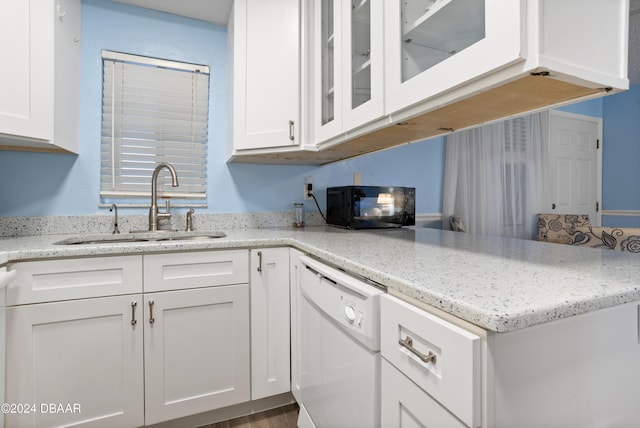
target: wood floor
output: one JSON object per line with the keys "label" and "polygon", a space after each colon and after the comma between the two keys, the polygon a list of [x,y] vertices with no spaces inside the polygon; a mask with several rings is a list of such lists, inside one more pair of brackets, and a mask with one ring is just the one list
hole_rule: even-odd
{"label": "wood floor", "polygon": [[296,428],[297,424],[298,410],[298,405],[294,403],[286,406],[247,416],[206,426],[199,428]]}

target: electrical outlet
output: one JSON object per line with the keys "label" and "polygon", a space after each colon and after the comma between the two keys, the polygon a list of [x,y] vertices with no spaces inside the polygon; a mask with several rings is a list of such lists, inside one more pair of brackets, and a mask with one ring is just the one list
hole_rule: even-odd
{"label": "electrical outlet", "polygon": [[313,194],[312,179],[311,177],[307,177],[306,182],[305,184],[304,182],[304,195],[303,199],[306,200],[312,199],[311,194]]}

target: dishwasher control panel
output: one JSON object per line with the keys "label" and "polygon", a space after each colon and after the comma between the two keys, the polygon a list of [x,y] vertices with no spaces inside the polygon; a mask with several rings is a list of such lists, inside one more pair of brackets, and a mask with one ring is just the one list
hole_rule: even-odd
{"label": "dishwasher control panel", "polygon": [[302,261],[305,268],[302,272],[300,285],[303,296],[319,309],[344,328],[350,331],[355,338],[370,348],[375,350],[379,349],[379,306],[380,296],[384,294],[384,291],[346,273],[310,258],[303,256]]}

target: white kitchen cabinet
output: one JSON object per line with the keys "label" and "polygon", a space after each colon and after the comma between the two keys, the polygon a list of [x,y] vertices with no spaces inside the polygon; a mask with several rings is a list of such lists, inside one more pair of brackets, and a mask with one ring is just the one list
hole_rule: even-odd
{"label": "white kitchen cabinet", "polygon": [[409,428],[427,426],[442,428],[467,428],[465,424],[414,383],[399,370],[383,358],[381,364],[381,427]]}
{"label": "white kitchen cabinet", "polygon": [[520,21],[522,2],[513,2],[465,0],[430,0],[402,1],[385,1],[386,97],[386,112],[391,113],[434,96],[520,59],[523,53],[521,49],[522,39]]}
{"label": "white kitchen cabinet", "polygon": [[146,424],[156,423],[244,402],[250,400],[248,250],[227,250],[144,255],[145,365],[145,392]]}
{"label": "white kitchen cabinet", "polygon": [[313,66],[311,70],[313,86],[313,118],[311,122],[314,129],[313,139],[315,144],[319,144],[344,132],[381,117],[384,111],[383,96],[383,31],[383,2],[379,0],[353,0],[349,1],[323,0],[314,3],[312,33],[310,37],[313,44]]}
{"label": "white kitchen cabinet", "polygon": [[38,406],[36,414],[6,416],[7,426],[141,426],[174,419],[250,401],[251,373],[250,356],[249,263],[248,250],[227,250],[71,259],[15,262],[8,268],[17,271],[16,281],[9,285],[7,316],[7,377],[6,400],[16,403],[57,404],[80,405],[80,412],[43,412]]}
{"label": "white kitchen cabinet", "polygon": [[290,320],[291,371],[291,391],[297,402],[301,401],[300,383],[301,375],[301,368],[299,350],[301,343],[300,334],[301,312],[300,275],[305,266],[301,263],[300,258],[305,255],[301,251],[291,248],[290,253]]}
{"label": "white kitchen cabinet", "polygon": [[235,0],[228,26],[230,62],[232,68],[229,73],[230,85],[232,89],[232,138],[230,142],[230,156],[242,150],[296,146],[300,144],[300,84],[301,78],[300,47],[301,33],[300,0]]}
{"label": "white kitchen cabinet", "polygon": [[[640,388],[640,305],[637,301],[504,333],[489,332],[405,296],[401,301],[397,296],[384,296],[381,301],[381,350],[383,358],[381,412],[382,426],[422,426],[429,422],[437,426],[460,426],[497,428],[554,426],[569,427],[635,426],[640,418],[640,409],[637,405]],[[414,353],[398,342],[408,336],[412,338]],[[424,355],[426,362],[418,354]]]}
{"label": "white kitchen cabinet", "polygon": [[[612,90],[628,89],[627,69],[628,1],[616,0],[604,3],[596,0],[505,2],[498,0],[425,0],[410,2],[395,0],[385,3],[385,112],[393,118],[392,123],[401,123],[412,131],[430,127],[433,134],[447,132],[539,108],[605,94]],[[593,27],[601,28],[602,32],[592,32]]]}
{"label": "white kitchen cabinet", "polygon": [[289,290],[289,248],[266,248],[251,251],[251,398],[254,400],[290,391],[290,313]]}
{"label": "white kitchen cabinet", "polygon": [[0,50],[3,54],[3,65],[0,70],[0,149],[59,151],[79,153],[79,109],[81,0],[59,0],[55,2],[44,0],[7,0],[2,2],[4,23],[0,26]]}
{"label": "white kitchen cabinet", "polygon": [[[454,421],[458,419],[465,423],[458,425],[448,422],[443,425],[477,427],[481,425],[481,338],[474,334],[398,299],[392,296],[386,295],[381,298],[381,351],[383,358],[398,369],[398,374],[387,372],[387,378],[382,381],[382,395],[388,402],[382,404],[382,418],[390,423],[398,421],[403,411],[401,404],[405,399],[409,404],[407,408],[415,407],[417,402],[423,401],[434,409],[435,414],[444,422],[448,420],[445,416]],[[410,391],[401,391],[407,383],[414,384]],[[404,381],[404,375],[411,380]]]}
{"label": "white kitchen cabinet", "polygon": [[9,427],[80,426],[94,427],[115,426],[139,426],[144,425],[143,331],[141,294],[7,307],[7,346],[6,403],[34,404],[29,413],[6,413],[5,425]]}
{"label": "white kitchen cabinet", "polygon": [[247,283],[238,285],[211,287],[167,292],[149,293],[144,295],[145,407],[147,425],[220,408],[250,400],[249,329],[249,295]]}
{"label": "white kitchen cabinet", "polygon": [[[302,43],[312,54],[310,59],[303,58],[302,87],[308,86],[311,100],[306,101],[302,92],[303,117],[308,117],[311,129],[310,140],[295,150],[275,149],[240,153],[236,150],[234,160],[250,162],[323,164],[479,125],[535,110],[571,103],[628,89],[627,67],[628,47],[628,0],[570,0],[560,1],[548,0],[514,1],[490,0],[412,0],[327,2],[312,2],[314,19],[307,25],[310,42]],[[361,58],[358,39],[363,34],[370,34],[371,76],[371,100],[359,105],[353,101],[354,61]],[[362,29],[363,21],[347,19],[362,5],[371,12],[370,33]],[[377,75],[376,58],[379,37],[383,37],[384,69]],[[376,18],[381,3],[385,22]],[[383,113],[379,113],[378,99],[383,99]],[[373,94],[378,89],[384,92],[383,98]],[[368,105],[377,107],[367,112]]]}

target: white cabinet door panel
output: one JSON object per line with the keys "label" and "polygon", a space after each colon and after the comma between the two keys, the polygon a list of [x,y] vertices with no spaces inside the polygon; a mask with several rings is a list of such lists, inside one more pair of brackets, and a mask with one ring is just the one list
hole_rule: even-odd
{"label": "white cabinet door panel", "polygon": [[290,391],[290,318],[289,295],[289,248],[272,248],[251,251],[251,319],[252,399],[257,399]]}
{"label": "white cabinet door panel", "polygon": [[247,284],[145,294],[144,338],[145,358],[145,403],[147,424],[156,423],[244,402],[250,400],[249,327],[249,294]]}
{"label": "white cabinet door panel", "polygon": [[291,248],[290,253],[290,326],[291,366],[291,391],[297,402],[301,402],[300,381],[301,377],[300,350],[302,344],[300,334],[301,310],[300,277],[300,271],[304,268],[299,259],[304,255],[301,251]]}
{"label": "white cabinet door panel", "polygon": [[445,428],[466,428],[465,424],[448,411],[383,358],[381,366],[381,427],[418,428],[430,427]]}
{"label": "white cabinet door panel", "polygon": [[[144,424],[143,359],[141,309],[141,295],[131,295],[13,307],[7,308],[7,352],[6,401],[10,403],[33,403],[36,407],[34,414],[6,414],[6,426],[76,426],[89,427],[122,426],[139,426]],[[51,412],[47,406],[60,404],[71,411]]]}
{"label": "white cabinet door panel", "polygon": [[234,103],[233,148],[238,150],[287,146],[299,144],[300,88],[300,0],[279,0],[275,1],[255,0],[236,0],[234,4],[233,21],[233,69]]}
{"label": "white cabinet door panel", "polygon": [[79,84],[80,66],[81,0],[58,0],[54,2],[43,0],[4,0],[2,4],[4,23],[0,27],[0,50],[3,54],[3,65],[0,70],[0,145],[15,148],[27,147],[48,150],[72,152],[77,153],[79,149],[79,128],[78,123],[80,88]]}

